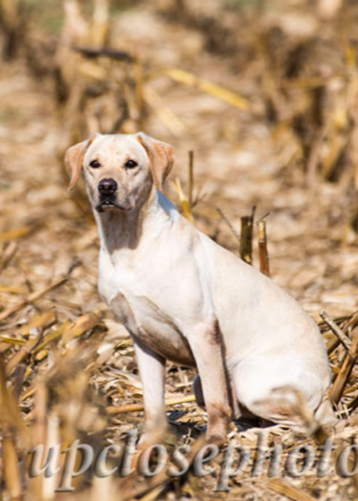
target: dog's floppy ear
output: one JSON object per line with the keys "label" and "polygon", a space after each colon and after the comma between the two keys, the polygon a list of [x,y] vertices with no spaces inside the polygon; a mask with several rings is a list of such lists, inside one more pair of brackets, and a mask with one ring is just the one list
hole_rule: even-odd
{"label": "dog's floppy ear", "polygon": [[65,156],[65,165],[68,172],[70,176],[70,182],[68,190],[72,190],[78,182],[81,172],[82,165],[85,154],[89,147],[98,136],[100,134],[94,134],[91,138],[81,142],[71,147],[66,151]]}
{"label": "dog's floppy ear", "polygon": [[164,142],[156,140],[141,132],[136,135],[138,140],[146,150],[150,160],[150,165],[154,183],[157,189],[162,192],[164,182],[171,170],[174,162],[174,151],[172,146]]}

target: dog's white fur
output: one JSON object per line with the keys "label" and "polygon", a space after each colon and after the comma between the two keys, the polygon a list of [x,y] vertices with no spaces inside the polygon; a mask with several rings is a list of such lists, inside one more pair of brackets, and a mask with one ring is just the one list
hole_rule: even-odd
{"label": "dog's white fur", "polygon": [[[66,155],[66,163],[71,175],[71,187],[77,182],[82,167],[89,195],[99,230],[101,245],[99,263],[99,291],[118,320],[123,323],[132,336],[144,391],[145,421],[146,431],[165,424],[164,391],[165,359],[197,368],[202,382],[197,381],[197,394],[202,392],[208,414],[208,438],[225,440],[228,418],[248,412],[267,420],[284,424],[297,424],[300,414],[295,412],[293,403],[276,396],[276,388],[291,388],[303,397],[306,408],[322,421],[332,413],[327,397],[331,376],[326,350],[317,326],[293,298],[269,279],[203,234],[178,213],[177,209],[160,191],[173,162],[173,148],[142,134],[132,135],[99,135],[69,149]],[[95,209],[99,202],[98,182],[106,177],[118,182],[116,201],[122,209],[113,208],[99,212]],[[125,165],[129,158],[135,160],[139,167],[129,169]],[[94,170],[88,165],[95,159],[102,165]]]}

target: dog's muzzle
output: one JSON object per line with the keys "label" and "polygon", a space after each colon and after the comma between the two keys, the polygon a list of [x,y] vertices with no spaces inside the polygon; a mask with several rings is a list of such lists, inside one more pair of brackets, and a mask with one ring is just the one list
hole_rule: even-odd
{"label": "dog's muzzle", "polygon": [[118,188],[117,182],[114,179],[110,178],[108,179],[102,179],[98,184],[99,202],[96,207],[97,212],[102,212],[108,210],[117,209],[127,211],[132,208],[127,201],[120,205],[116,200],[116,195]]}
{"label": "dog's muzzle", "polygon": [[113,179],[109,178],[110,179],[103,179],[99,182],[98,187],[98,191],[100,195],[101,198],[107,198],[113,196],[116,192],[118,188],[118,186],[117,182]]}

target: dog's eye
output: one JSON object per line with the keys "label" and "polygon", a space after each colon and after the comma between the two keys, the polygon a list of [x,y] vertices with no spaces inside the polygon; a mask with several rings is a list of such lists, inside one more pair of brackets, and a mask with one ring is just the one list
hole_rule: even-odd
{"label": "dog's eye", "polygon": [[125,163],[125,167],[130,169],[134,168],[138,166],[138,163],[136,161],[132,160],[129,160]]}
{"label": "dog's eye", "polygon": [[97,161],[99,160],[95,160],[91,161],[89,165],[90,165],[90,167],[94,168],[98,168],[102,165]]}

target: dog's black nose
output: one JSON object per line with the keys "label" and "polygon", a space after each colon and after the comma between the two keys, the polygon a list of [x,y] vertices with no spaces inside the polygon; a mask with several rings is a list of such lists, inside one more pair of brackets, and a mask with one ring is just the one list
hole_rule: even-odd
{"label": "dog's black nose", "polygon": [[110,179],[104,179],[100,181],[98,185],[98,189],[99,193],[103,196],[110,196],[114,194],[117,190],[118,186],[116,181],[114,179],[108,178]]}

